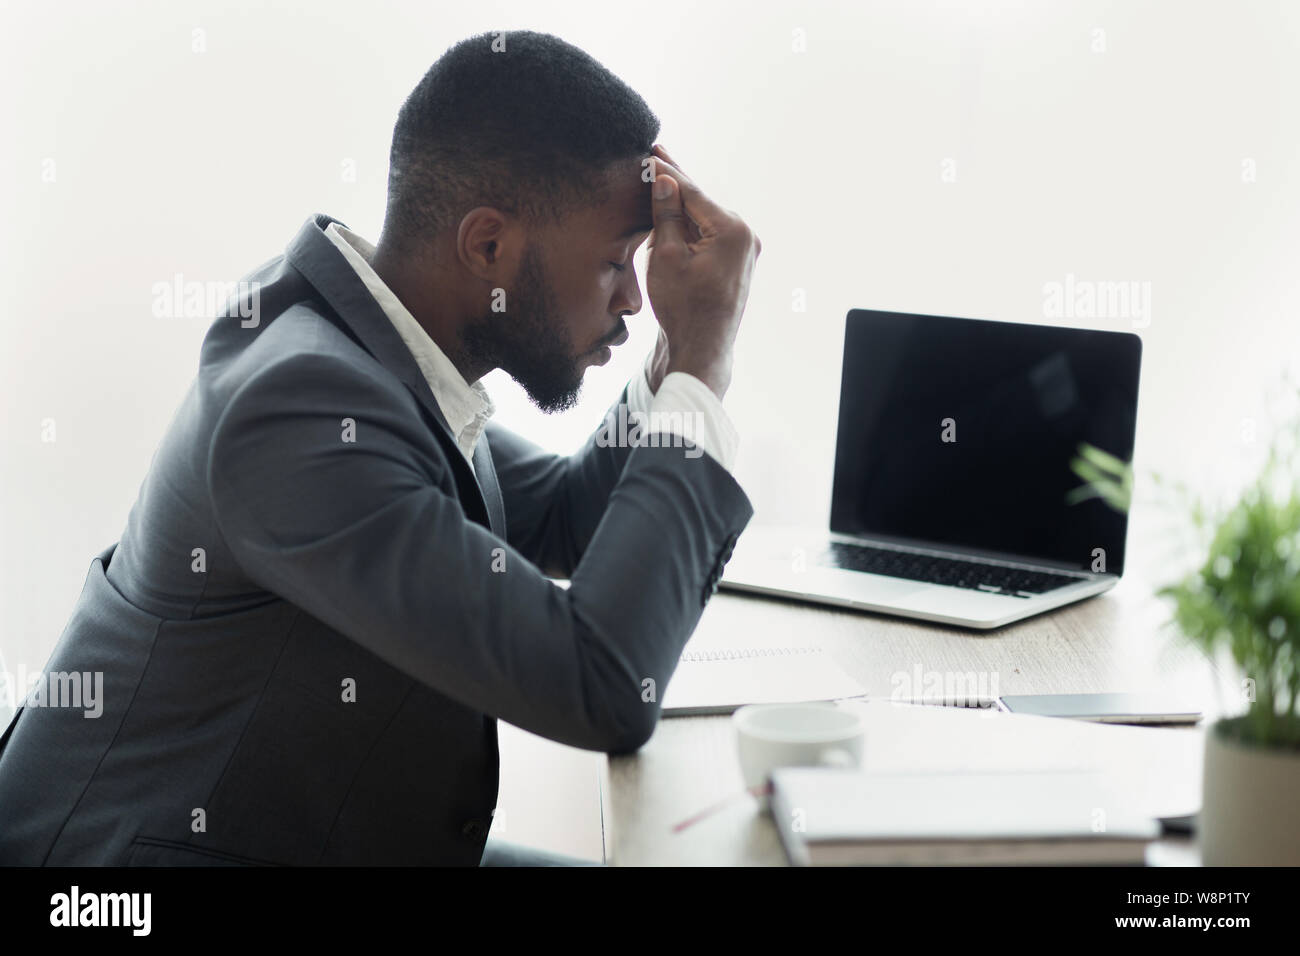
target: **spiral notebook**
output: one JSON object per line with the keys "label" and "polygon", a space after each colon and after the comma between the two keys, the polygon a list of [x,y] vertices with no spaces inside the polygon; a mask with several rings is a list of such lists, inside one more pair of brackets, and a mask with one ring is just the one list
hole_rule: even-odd
{"label": "spiral notebook", "polygon": [[664,695],[662,715],[667,717],[727,714],[744,705],[760,703],[795,703],[832,700],[864,696],[866,690],[836,663],[821,647],[710,649],[684,652]]}

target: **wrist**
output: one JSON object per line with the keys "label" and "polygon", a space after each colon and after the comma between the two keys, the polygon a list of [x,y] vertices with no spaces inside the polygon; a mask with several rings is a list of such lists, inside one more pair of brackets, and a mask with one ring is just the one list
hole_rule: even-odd
{"label": "wrist", "polygon": [[708,387],[721,401],[730,385],[732,372],[729,358],[707,363],[697,363],[686,361],[670,362],[665,372],[665,376],[674,372],[683,372],[696,378]]}
{"label": "wrist", "polygon": [[643,375],[651,395],[656,394],[666,373],[666,363],[658,361],[652,352],[643,365]]}

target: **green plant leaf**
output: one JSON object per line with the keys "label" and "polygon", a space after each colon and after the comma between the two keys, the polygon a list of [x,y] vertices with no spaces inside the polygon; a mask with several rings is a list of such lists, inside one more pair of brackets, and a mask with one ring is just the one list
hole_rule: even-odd
{"label": "green plant leaf", "polygon": [[1087,443],[1080,443],[1078,450],[1081,455],[1099,467],[1117,476],[1122,476],[1130,473],[1129,465],[1113,455],[1101,449]]}

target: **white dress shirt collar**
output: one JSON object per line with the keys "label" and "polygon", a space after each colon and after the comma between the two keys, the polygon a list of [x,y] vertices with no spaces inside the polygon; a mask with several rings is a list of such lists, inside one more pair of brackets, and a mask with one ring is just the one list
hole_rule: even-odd
{"label": "white dress shirt collar", "polygon": [[370,264],[375,251],[374,245],[335,221],[325,231],[326,236],[338,247],[392,323],[414,358],[450,428],[459,448],[473,467],[473,450],[495,408],[482,382],[467,383],[457,368],[377,274]]}

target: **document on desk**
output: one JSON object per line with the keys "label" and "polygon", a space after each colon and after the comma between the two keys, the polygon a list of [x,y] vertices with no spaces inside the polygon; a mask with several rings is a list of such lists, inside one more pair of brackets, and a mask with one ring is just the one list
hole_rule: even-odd
{"label": "document on desk", "polygon": [[1155,819],[1133,811],[1113,793],[1104,775],[1080,772],[928,773],[867,774],[820,768],[782,768],[773,772],[772,811],[788,855],[794,865],[876,865],[1141,864],[1147,844],[1160,834]]}
{"label": "document on desk", "polygon": [[1062,771],[1101,772],[1112,782],[1119,795],[1153,817],[1174,817],[1200,811],[1204,738],[1204,727],[1160,728],[1105,724],[964,708],[897,704],[886,701],[845,701],[840,706],[861,709],[866,729],[862,768],[868,772],[947,772]]}
{"label": "document on desk", "polygon": [[690,650],[685,652],[665,692],[661,714],[666,717],[728,714],[747,704],[827,701],[863,696],[866,690],[819,647],[733,648]]}
{"label": "document on desk", "polygon": [[[887,701],[845,701],[840,706],[860,709],[866,727],[862,767],[853,780],[833,776],[846,771],[815,769],[794,777],[804,830],[825,825],[830,859],[878,862],[889,857],[898,862],[1045,862],[1053,857],[1058,862],[1119,862],[1148,837],[1153,820],[1198,812],[1200,805],[1204,728],[1155,728],[1100,724],[982,710],[901,704]],[[906,809],[917,802],[905,794],[932,782],[933,826],[930,830]],[[1126,838],[1111,844],[1079,843],[1079,824]],[[1015,840],[996,839],[986,824],[998,824],[1008,836],[1016,819],[1035,822]],[[1055,843],[1038,847],[1032,837],[1051,825],[1059,828]],[[985,799],[1034,811],[1004,814]],[[773,793],[774,818],[779,829],[790,822],[777,816],[778,796]],[[868,801],[891,809],[889,815],[871,812]],[[873,847],[893,834],[894,849]],[[793,861],[804,852],[787,844]],[[863,841],[874,845],[864,853],[857,845]],[[1050,797],[1073,789],[1074,797]],[[936,838],[946,828],[950,841]],[[814,814],[811,804],[828,808]]]}

